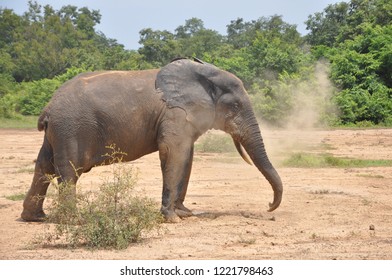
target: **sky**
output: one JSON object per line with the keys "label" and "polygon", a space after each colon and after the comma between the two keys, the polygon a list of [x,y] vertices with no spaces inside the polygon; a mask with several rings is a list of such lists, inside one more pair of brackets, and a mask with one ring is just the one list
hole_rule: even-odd
{"label": "sky", "polygon": [[[246,21],[256,20],[261,17],[267,17],[280,14],[285,22],[297,25],[297,30],[304,36],[307,32],[305,22],[309,16],[317,12],[321,12],[330,4],[341,2],[344,0],[214,0],[195,0],[191,1],[185,0],[92,0],[37,0],[42,7],[48,4],[57,10],[66,5],[73,5],[79,7],[87,7],[91,10],[99,10],[102,16],[101,22],[95,29],[102,32],[109,38],[115,39],[127,49],[137,50],[140,46],[138,43],[139,39],[139,31],[146,27],[155,30],[166,30],[173,32],[179,25],[184,25],[186,20],[195,17],[201,19],[204,23],[204,27],[210,29],[218,31],[221,35],[226,35],[226,27],[233,19],[242,18]],[[28,0],[0,0],[0,7],[12,9],[21,16],[28,8]]]}

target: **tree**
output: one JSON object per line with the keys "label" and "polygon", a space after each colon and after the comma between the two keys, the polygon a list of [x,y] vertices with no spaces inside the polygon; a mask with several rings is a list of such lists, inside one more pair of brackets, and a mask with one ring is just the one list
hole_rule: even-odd
{"label": "tree", "polygon": [[153,30],[150,28],[146,28],[140,31],[140,39],[139,43],[143,46],[139,49],[139,53],[143,55],[148,63],[150,63],[157,67],[161,66],[169,62],[176,57],[189,57],[193,56],[202,57],[207,52],[213,51],[221,45],[224,37],[216,31],[204,28],[204,25],[202,20],[194,18],[185,21],[185,25],[177,27],[174,34],[166,30]]}
{"label": "tree", "polygon": [[11,46],[10,46],[15,39],[16,33],[15,31],[21,27],[23,23],[23,21],[21,17],[15,14],[12,10],[8,9],[1,9],[0,7],[0,48],[7,48],[7,52]]}
{"label": "tree", "polygon": [[202,57],[206,53],[210,52],[220,47],[222,43],[223,37],[216,31],[209,29],[201,29],[188,38],[183,38],[178,40],[180,52],[180,56],[187,57],[195,56],[198,57]]}
{"label": "tree", "polygon": [[247,47],[251,44],[252,41],[255,36],[255,32],[254,23],[252,22],[246,22],[241,18],[237,18],[236,20],[232,20],[227,26],[227,42],[233,46],[236,49]]}
{"label": "tree", "polygon": [[351,0],[349,3],[343,2],[328,5],[323,12],[319,12],[309,16],[306,22],[307,28],[310,32],[306,37],[307,41],[313,46],[320,45],[328,46],[329,47],[336,46],[348,39],[352,39],[363,33],[363,27],[368,23],[375,25],[380,25],[385,26],[392,23],[392,3],[388,0]]}
{"label": "tree", "polygon": [[247,75],[243,75],[239,74],[239,76],[246,77],[245,82],[249,87],[253,82],[262,83],[266,79],[274,79],[281,73],[286,72],[290,74],[298,72],[301,65],[305,60],[302,48],[302,42],[301,37],[297,30],[295,25],[291,25],[283,21],[281,16],[275,15],[268,18],[263,17],[251,22],[243,22],[242,18],[232,22],[228,27],[228,43],[233,42],[233,47],[244,46],[240,49],[241,59],[244,63],[244,68],[247,69],[245,73],[252,73],[253,77],[251,78]]}
{"label": "tree", "polygon": [[379,123],[388,122],[392,113],[392,92],[391,88],[392,80],[391,72],[392,62],[392,28],[390,25],[382,27],[378,25],[374,27],[369,23],[364,26],[364,33],[355,37],[353,40],[347,40],[341,44],[338,50],[331,51],[329,58],[331,61],[331,79],[343,90],[336,96],[336,101],[342,112],[342,118],[343,122],[358,122],[367,120],[377,124]]}
{"label": "tree", "polygon": [[95,33],[95,25],[100,23],[101,16],[98,10],[94,10],[90,11],[87,7],[83,7],[78,10],[79,12],[76,18],[76,24],[77,28],[87,35],[87,39],[91,39],[94,37]]}
{"label": "tree", "polygon": [[200,19],[196,18],[192,18],[185,21],[185,25],[181,25],[175,29],[175,35],[176,39],[182,39],[189,38],[193,36],[200,31],[205,29],[204,26],[204,22]]}
{"label": "tree", "polygon": [[21,16],[16,15],[10,10],[0,10],[0,31],[1,35],[0,42],[0,49],[8,54],[12,59],[13,67],[8,67],[9,74],[18,82],[37,80],[44,78],[52,78],[65,72],[71,66],[99,69],[105,66],[103,50],[98,47],[109,43],[102,44],[103,39],[110,41],[109,39],[100,37],[99,33],[95,32],[95,26],[100,22],[101,16],[98,10],[89,10],[87,7],[79,8],[72,6],[65,6],[56,12],[49,4],[43,7],[36,2],[28,1],[28,11]]}
{"label": "tree", "polygon": [[48,101],[56,88],[75,74],[89,70],[132,68],[138,69],[152,66],[142,61],[143,56],[125,51],[124,46],[96,31],[95,26],[100,22],[101,16],[99,11],[68,5],[57,11],[49,5],[42,6],[36,2],[29,1],[27,11],[21,17],[8,9],[0,9],[0,116],[12,117],[16,113],[27,114],[38,114],[42,108]]}
{"label": "tree", "polygon": [[283,21],[282,16],[278,15],[274,15],[269,17],[262,17],[257,20],[254,20],[250,22],[246,22],[241,18],[232,21],[227,27],[227,39],[228,43],[232,44],[236,49],[250,46],[259,34],[263,34],[267,39],[279,38],[284,41],[294,44],[298,45],[302,44],[301,34],[296,30],[296,25],[292,25],[287,23]]}
{"label": "tree", "polygon": [[43,18],[41,12],[42,6],[40,5],[35,1],[29,0],[28,3],[28,12],[26,12],[24,13],[24,17],[27,21],[32,22],[42,22]]}
{"label": "tree", "polygon": [[150,28],[146,28],[139,31],[140,37],[139,43],[143,46],[138,50],[141,55],[143,55],[147,62],[157,67],[161,66],[169,62],[174,58],[178,56],[178,43],[175,39],[174,35],[168,31],[155,31]]}
{"label": "tree", "polygon": [[342,29],[347,29],[347,17],[349,10],[349,4],[345,2],[339,2],[341,3],[331,4],[326,7],[323,12],[318,12],[313,15],[309,16],[307,21],[305,22],[307,26],[306,29],[311,31],[306,37],[306,38],[309,43],[314,46],[323,45],[331,47],[336,43],[338,37]]}
{"label": "tree", "polygon": [[392,77],[391,73],[392,61],[392,2],[387,0],[352,0],[347,3],[340,3],[328,6],[323,13],[317,13],[309,18],[307,22],[308,28],[311,31],[306,40],[313,45],[314,54],[318,57],[323,56],[329,59],[331,63],[331,79],[342,90],[335,95],[335,100],[341,112],[341,119],[343,123],[354,123],[366,121],[377,124],[392,124],[392,89]]}

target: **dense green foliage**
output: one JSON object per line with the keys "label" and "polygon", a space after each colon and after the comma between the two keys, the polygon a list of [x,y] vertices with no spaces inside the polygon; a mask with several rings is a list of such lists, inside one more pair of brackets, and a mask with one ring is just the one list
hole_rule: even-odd
{"label": "dense green foliage", "polygon": [[342,2],[334,5],[330,5],[321,13],[317,13],[313,16],[309,16],[307,23],[308,29],[311,31],[306,40],[311,44],[316,57],[325,57],[331,62],[331,79],[340,90],[335,96],[335,101],[341,112],[340,119],[342,123],[366,123],[392,125],[392,2],[388,0],[352,0],[348,3]]}
{"label": "dense green foliage", "polygon": [[392,3],[387,0],[352,0],[327,6],[323,11],[309,16],[306,22],[309,35],[301,36],[296,27],[283,21],[281,16],[275,15],[247,22],[240,18],[231,21],[227,26],[227,34],[223,35],[205,27],[203,21],[193,17],[172,31],[145,28],[140,31],[140,49],[127,51],[122,45],[94,29],[101,19],[99,11],[66,5],[56,12],[51,6],[41,6],[35,2],[29,2],[28,11],[21,16],[8,9],[0,9],[0,117],[13,117],[19,115],[37,115],[50,98],[54,90],[66,80],[83,71],[108,70],[134,70],[161,67],[176,57],[196,57],[236,74],[242,81],[250,94],[257,115],[267,122],[280,126],[284,125],[305,108],[312,112],[313,123],[353,124],[360,123],[392,125],[392,26]]}

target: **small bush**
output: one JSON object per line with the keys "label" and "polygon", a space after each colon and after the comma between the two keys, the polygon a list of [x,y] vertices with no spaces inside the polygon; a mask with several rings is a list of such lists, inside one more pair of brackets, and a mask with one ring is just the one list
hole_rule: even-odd
{"label": "small bush", "polygon": [[229,135],[221,134],[215,134],[209,133],[202,137],[198,143],[196,145],[196,151],[204,153],[215,153],[236,152],[235,147],[233,143],[233,141]]}
{"label": "small bush", "polygon": [[142,234],[157,229],[163,220],[157,206],[151,199],[135,195],[134,189],[137,179],[136,171],[121,163],[123,154],[112,145],[110,154],[104,155],[113,166],[111,176],[104,180],[98,193],[90,192],[78,193],[75,200],[75,186],[66,182],[56,186],[57,195],[52,201],[47,222],[56,223],[54,233],[46,234],[45,238],[37,239],[48,244],[61,241],[72,247],[83,246],[96,249],[103,248],[126,249],[130,243],[139,241]]}

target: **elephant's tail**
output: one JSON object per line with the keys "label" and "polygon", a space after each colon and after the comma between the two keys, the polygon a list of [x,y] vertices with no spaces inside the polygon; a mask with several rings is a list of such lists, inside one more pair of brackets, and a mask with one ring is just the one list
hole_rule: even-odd
{"label": "elephant's tail", "polygon": [[37,124],[39,132],[40,131],[46,130],[44,131],[46,131],[48,124],[49,120],[49,116],[45,113],[47,112],[43,112],[40,116],[38,120],[38,124]]}

